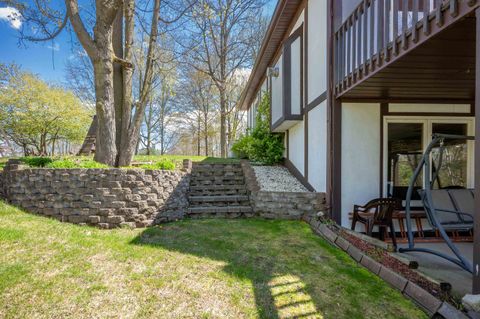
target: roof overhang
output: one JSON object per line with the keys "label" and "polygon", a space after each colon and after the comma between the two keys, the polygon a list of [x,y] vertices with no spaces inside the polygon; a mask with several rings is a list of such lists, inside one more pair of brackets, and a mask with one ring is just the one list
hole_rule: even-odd
{"label": "roof overhang", "polygon": [[271,64],[279,47],[281,46],[286,34],[297,11],[303,0],[279,0],[276,7],[264,38],[258,55],[248,81],[244,89],[237,105],[241,110],[247,110],[266,74],[267,69]]}

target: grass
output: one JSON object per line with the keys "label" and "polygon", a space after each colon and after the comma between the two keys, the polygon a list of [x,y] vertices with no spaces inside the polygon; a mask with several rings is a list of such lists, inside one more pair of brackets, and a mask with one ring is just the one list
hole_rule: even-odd
{"label": "grass", "polygon": [[9,158],[5,157],[0,157],[0,170],[2,170],[6,164]]}
{"label": "grass", "polygon": [[[136,155],[133,160],[134,162],[145,163],[141,168],[152,169],[159,169],[154,166],[160,162],[169,161],[173,162],[177,168],[183,168],[183,159],[189,159],[194,162],[198,162],[214,164],[220,164],[239,163],[241,159],[231,158],[223,158],[200,156],[176,155]],[[86,163],[88,164],[86,168],[101,168],[100,164],[93,162],[93,156],[63,156],[61,157],[53,157],[62,168],[67,168],[82,167],[81,163]],[[4,167],[9,158],[0,158],[0,171]],[[35,160],[35,157],[31,158]]]}
{"label": "grass", "polygon": [[0,202],[0,318],[9,318],[193,318],[426,318],[425,314],[406,299],[379,279],[354,263],[347,255],[313,234],[306,224],[294,221],[236,220],[188,220],[145,229],[130,229],[103,230],[67,224],[26,213]]}

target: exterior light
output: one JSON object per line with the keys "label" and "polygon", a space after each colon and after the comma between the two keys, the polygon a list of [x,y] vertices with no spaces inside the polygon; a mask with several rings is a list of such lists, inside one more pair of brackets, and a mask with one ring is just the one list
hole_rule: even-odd
{"label": "exterior light", "polygon": [[267,70],[267,76],[269,77],[273,77],[277,78],[279,75],[279,68],[277,67],[269,67]]}

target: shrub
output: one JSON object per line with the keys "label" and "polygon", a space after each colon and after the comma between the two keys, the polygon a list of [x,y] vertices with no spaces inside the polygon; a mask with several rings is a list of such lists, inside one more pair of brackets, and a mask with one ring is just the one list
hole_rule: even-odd
{"label": "shrub", "polygon": [[145,164],[140,166],[140,168],[144,169],[155,170],[174,170],[175,168],[176,167],[174,162],[170,160],[166,159],[164,159],[152,164]]}
{"label": "shrub", "polygon": [[22,157],[21,160],[22,162],[31,167],[44,167],[49,164],[53,162],[53,159],[48,157],[40,157],[32,156]]}
{"label": "shrub", "polygon": [[57,160],[52,162],[45,166],[48,168],[78,168],[78,164],[71,160],[67,159],[63,159],[61,160]]}
{"label": "shrub", "polygon": [[253,139],[251,135],[247,135],[242,137],[236,142],[232,145],[232,151],[235,155],[235,157],[243,159],[248,158],[249,158],[249,154],[253,153],[252,147],[253,143]]}
{"label": "shrub", "polygon": [[91,160],[82,160],[78,161],[71,159],[61,159],[53,161],[46,166],[48,168],[61,168],[65,169],[82,168],[108,168],[108,166],[104,164]]}
{"label": "shrub", "polygon": [[282,160],[284,149],[283,140],[281,135],[270,133],[270,103],[268,94],[264,94],[260,103],[257,109],[256,122],[255,127],[251,130],[250,134],[242,137],[232,146],[232,150],[237,157],[243,158],[247,158],[253,161],[257,161],[269,165],[277,163]]}
{"label": "shrub", "polygon": [[80,168],[97,168],[95,169],[104,168],[108,168],[109,166],[105,164],[97,162],[93,160],[88,160],[84,161],[80,161],[79,164]]}

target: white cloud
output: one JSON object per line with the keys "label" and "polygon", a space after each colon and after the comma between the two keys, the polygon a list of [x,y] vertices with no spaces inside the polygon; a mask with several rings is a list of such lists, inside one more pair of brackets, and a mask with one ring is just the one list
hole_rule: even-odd
{"label": "white cloud", "polygon": [[59,51],[60,49],[60,45],[58,43],[54,43],[53,47],[52,45],[48,45],[47,48],[52,50],[55,51]]}
{"label": "white cloud", "polygon": [[22,17],[20,13],[16,8],[10,7],[3,7],[5,8],[0,8],[0,20],[3,20],[8,22],[12,28],[16,29],[20,29],[20,28],[22,24]]}

